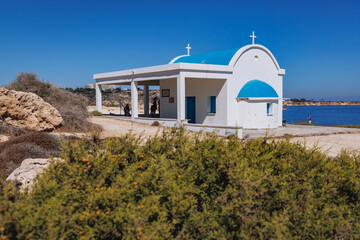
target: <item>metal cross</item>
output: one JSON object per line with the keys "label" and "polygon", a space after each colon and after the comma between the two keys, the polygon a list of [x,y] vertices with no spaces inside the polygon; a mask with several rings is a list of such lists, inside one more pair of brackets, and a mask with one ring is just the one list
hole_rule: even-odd
{"label": "metal cross", "polygon": [[249,36],[252,38],[252,43],[254,46],[255,43],[255,39],[256,37],[253,30],[253,34]]}
{"label": "metal cross", "polygon": [[189,44],[188,44],[186,48],[187,50],[187,55],[190,55],[190,50],[191,48]]}

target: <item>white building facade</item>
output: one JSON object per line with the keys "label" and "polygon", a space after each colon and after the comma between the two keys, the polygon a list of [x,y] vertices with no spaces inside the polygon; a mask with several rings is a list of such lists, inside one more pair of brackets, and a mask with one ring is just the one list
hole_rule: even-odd
{"label": "white building facade", "polygon": [[[276,128],[282,126],[283,77],[285,70],[281,69],[274,56],[266,47],[256,44],[251,44],[238,49],[233,49],[217,52],[194,55],[185,55],[174,58],[169,64],[107,73],[93,74],[96,81],[96,102],[98,111],[102,110],[100,86],[105,84],[118,85],[131,85],[131,105],[132,111],[131,120],[141,122],[152,122],[156,120],[165,125],[184,124],[189,128],[193,130],[207,129],[212,130],[216,128],[222,133],[235,131],[239,134],[242,128],[251,129],[259,129]],[[159,119],[149,118],[149,86],[160,86]],[[138,110],[138,86],[144,86],[144,114],[139,117]]]}

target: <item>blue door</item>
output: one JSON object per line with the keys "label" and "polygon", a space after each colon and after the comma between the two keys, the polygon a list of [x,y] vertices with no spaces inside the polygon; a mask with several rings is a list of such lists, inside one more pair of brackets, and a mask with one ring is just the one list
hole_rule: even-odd
{"label": "blue door", "polygon": [[196,121],[196,112],[195,97],[186,97],[186,119],[189,119],[189,123],[195,123]]}

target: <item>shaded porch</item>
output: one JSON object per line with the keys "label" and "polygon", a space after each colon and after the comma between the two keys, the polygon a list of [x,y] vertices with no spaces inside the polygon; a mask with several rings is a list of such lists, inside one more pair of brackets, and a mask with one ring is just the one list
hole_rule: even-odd
{"label": "shaded porch", "polygon": [[[198,64],[180,63],[171,64],[113,72],[94,74],[96,93],[96,106],[97,110],[103,113],[102,108],[102,104],[101,85],[131,85],[131,116],[126,117],[122,116],[112,116],[123,120],[151,124],[156,121],[161,125],[170,127],[184,125],[192,131],[212,131],[216,129],[224,136],[230,132],[241,137],[241,130],[238,135],[239,128],[235,126],[228,126],[227,121],[228,108],[227,105],[227,79],[232,75],[232,70],[229,66]],[[160,89],[159,114],[152,115],[150,111],[149,87],[158,85]],[[144,88],[144,112],[139,112],[139,87]],[[189,98],[193,98],[193,104],[195,101],[196,107],[192,108],[196,120],[189,117]],[[190,118],[193,124],[188,124]],[[218,97],[218,101],[212,101],[217,99]]]}
{"label": "shaded porch", "polygon": [[[105,115],[113,116],[126,117],[131,118],[135,113],[134,117],[159,118],[160,116],[160,110],[158,104],[159,99],[154,92],[159,90],[151,87],[159,87],[159,81],[155,80],[151,81],[147,81],[137,82],[134,87],[129,80],[129,82],[117,82],[106,84],[97,84],[96,89],[96,109],[101,112]],[[102,93],[101,88],[105,85],[110,85],[118,87],[132,86],[130,93],[127,88],[118,91],[119,95],[119,99],[115,100],[115,102],[118,102],[117,106],[107,107],[109,111],[103,110],[102,99]],[[126,112],[126,107],[128,105],[129,108]],[[156,102],[155,106],[156,106],[154,111],[154,102]],[[128,93],[130,97],[130,100],[128,100]],[[114,101],[114,98],[111,99]]]}

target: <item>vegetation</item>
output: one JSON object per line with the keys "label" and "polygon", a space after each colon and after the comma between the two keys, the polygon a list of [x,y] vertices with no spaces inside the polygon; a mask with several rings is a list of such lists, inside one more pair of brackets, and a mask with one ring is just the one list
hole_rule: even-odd
{"label": "vegetation", "polygon": [[46,158],[50,156],[58,156],[60,153],[60,147],[59,140],[55,137],[47,133],[39,132],[28,132],[18,136],[12,137],[7,141],[0,144],[0,179],[4,178],[10,174],[14,170],[21,165],[22,161],[27,158]]}
{"label": "vegetation", "polygon": [[[109,89],[101,90],[102,94],[102,103],[104,106],[111,107],[119,107],[119,105],[124,105],[131,102],[131,91],[129,90],[123,90],[120,88],[116,88],[112,89],[113,88]],[[95,89],[87,88],[78,88],[74,89],[70,88],[65,88],[65,90],[86,97],[88,106],[89,105],[95,105],[96,101],[96,96]],[[149,93],[150,99],[154,99],[154,98],[159,96],[159,90],[150,90]],[[139,99],[139,104],[142,105],[143,103],[143,99],[144,95],[143,90],[139,89],[138,88],[139,92],[138,91]]]}
{"label": "vegetation", "polygon": [[154,121],[151,125],[152,126],[160,126],[160,123],[158,121]]}
{"label": "vegetation", "polygon": [[5,122],[3,118],[0,115],[0,134],[3,134],[8,135],[12,137],[17,136],[19,136],[26,133],[30,132],[29,130],[21,128],[16,127]]}
{"label": "vegetation", "polygon": [[60,144],[58,139],[48,133],[31,131],[26,129],[16,127],[6,123],[0,117],[0,134],[8,135],[10,138],[9,140],[0,144],[0,183],[2,178],[6,178],[11,172],[21,165],[22,161],[27,158],[46,158],[51,155],[52,156],[58,156],[60,153]]}
{"label": "vegetation", "polygon": [[27,92],[32,92],[39,96],[58,110],[65,121],[65,125],[61,129],[65,131],[77,131],[84,132],[96,130],[100,130],[98,126],[88,122],[86,120],[89,116],[87,109],[87,99],[84,97],[54,86],[49,83],[44,82],[39,79],[36,74],[32,73],[21,73],[16,77],[15,81],[5,87],[12,90]]}
{"label": "vegetation", "polygon": [[[75,89],[71,88],[65,88],[65,90],[82,96],[86,97],[88,106],[89,105],[94,105],[96,100],[96,94],[95,89],[91,88],[85,88],[76,88]],[[109,89],[101,90],[103,99],[106,100],[112,100],[118,98],[118,93],[120,93],[122,92],[121,88],[116,88],[114,89]],[[118,107],[118,105],[114,105],[117,107]]]}
{"label": "vegetation", "polygon": [[260,139],[244,143],[235,138],[226,139],[211,135],[198,135],[186,136],[183,129],[173,129],[159,136],[146,140],[129,135],[119,138],[111,138],[101,142],[95,134],[91,140],[84,139],[73,142],[63,142],[61,157],[67,161],[54,163],[38,180],[31,193],[20,194],[9,184],[0,185],[0,235],[5,239],[183,239],[360,239],[360,156],[345,153],[335,158],[328,158],[316,149],[307,150],[303,145],[268,139]]}
{"label": "vegetation", "polygon": [[291,123],[294,125],[309,125],[310,126],[314,124],[307,122],[298,122],[296,123]]}
{"label": "vegetation", "polygon": [[102,116],[104,115],[100,112],[96,110],[94,110],[93,112],[92,110],[92,115],[95,116]]}
{"label": "vegetation", "polygon": [[95,89],[89,88],[78,88],[74,89],[70,88],[65,88],[65,90],[75,94],[81,95],[85,97],[86,97],[88,105],[95,104],[96,99],[95,98],[96,96]]}
{"label": "vegetation", "polygon": [[300,103],[305,102],[312,102],[315,100],[313,99],[309,100],[304,98],[299,99],[295,98],[289,100],[292,100],[290,101],[297,102],[302,102]]}
{"label": "vegetation", "polygon": [[336,126],[339,127],[352,128],[360,128],[360,125],[358,125],[352,124],[354,125],[349,124],[351,125],[346,125]]}

